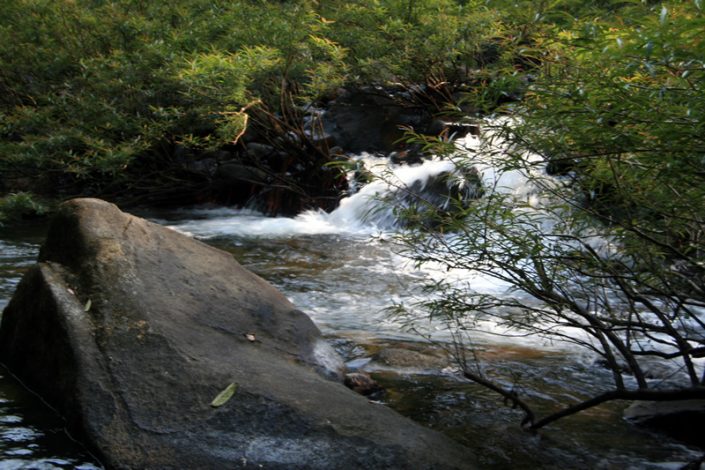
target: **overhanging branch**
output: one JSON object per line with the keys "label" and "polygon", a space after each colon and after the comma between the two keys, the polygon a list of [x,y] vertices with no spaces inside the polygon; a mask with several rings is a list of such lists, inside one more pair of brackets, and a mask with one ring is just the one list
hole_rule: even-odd
{"label": "overhanging branch", "polygon": [[661,390],[637,390],[633,391],[625,390],[615,390],[607,392],[552,414],[532,424],[528,429],[535,430],[539,429],[557,420],[577,413],[609,401],[620,400],[643,401],[676,401],[698,399],[705,399],[705,387],[694,387],[692,388]]}

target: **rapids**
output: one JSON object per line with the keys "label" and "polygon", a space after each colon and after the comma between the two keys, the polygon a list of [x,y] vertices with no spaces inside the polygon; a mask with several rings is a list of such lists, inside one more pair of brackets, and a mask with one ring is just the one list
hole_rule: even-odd
{"label": "rapids", "polygon": [[[613,403],[556,423],[534,436],[519,430],[520,413],[503,406],[497,395],[457,377],[452,363],[441,369],[385,366],[377,358],[384,349],[406,349],[422,354],[436,353],[451,344],[452,336],[443,322],[431,320],[420,310],[415,322],[389,315],[388,308],[397,303],[408,303],[428,295],[420,288],[427,280],[450,279],[470,285],[476,291],[496,295],[518,295],[506,284],[474,271],[450,270],[430,262],[419,269],[399,253],[394,237],[400,227],[393,211],[379,202],[379,197],[416,182],[422,189],[435,174],[456,171],[451,160],[434,159],[417,166],[390,167],[386,160],[363,154],[357,158],[372,172],[386,175],[348,196],[334,212],[309,211],[294,217],[267,217],[252,211],[217,207],[162,211],[142,211],[141,215],[228,251],[244,265],[277,286],[299,308],[308,313],[348,362],[349,369],[369,371],[388,391],[382,401],[397,410],[462,442],[479,456],[484,468],[562,469],[567,468],[634,468],[675,469],[698,457],[701,452],[679,442],[630,425],[622,419],[623,404]],[[611,375],[589,356],[568,345],[527,336],[510,336],[499,326],[488,321],[472,339],[486,360],[485,373],[494,377],[512,377],[528,386],[526,391],[540,413],[555,409],[559,400],[582,398],[603,391]],[[94,468],[89,455],[61,433],[61,422],[32,396],[24,392],[5,371],[0,371],[0,430],[0,468]],[[23,233],[0,233],[3,266],[0,276],[0,308],[6,304],[23,271],[37,255],[42,230]],[[459,142],[463,151],[474,157],[484,185],[541,206],[526,175],[519,171],[497,172],[490,157],[481,155],[479,139],[469,136]],[[421,338],[419,332],[433,340],[432,344]],[[607,245],[606,239],[595,243]]]}

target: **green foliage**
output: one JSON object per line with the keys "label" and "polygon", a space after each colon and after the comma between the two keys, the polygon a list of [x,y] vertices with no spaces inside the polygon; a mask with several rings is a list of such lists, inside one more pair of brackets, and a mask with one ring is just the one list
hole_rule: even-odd
{"label": "green foliage", "polygon": [[705,196],[705,104],[705,41],[699,32],[705,28],[705,18],[695,5],[674,3],[660,8],[644,18],[638,27],[592,23],[589,48],[584,33],[566,34],[560,59],[545,64],[545,76],[531,91],[518,111],[523,117],[523,124],[509,132],[513,139],[522,141],[555,162],[562,160],[580,168],[576,175],[578,187],[585,192],[592,212],[618,227],[626,244],[643,248],[643,234],[671,249],[659,249],[666,257],[675,249],[700,257]]}
{"label": "green foliage", "polygon": [[[624,24],[640,19],[646,7],[634,2],[560,0],[552,2],[421,0],[380,0],[360,2],[316,2],[301,0],[282,2],[181,0],[169,3],[128,0],[117,2],[82,0],[7,0],[0,21],[0,171],[6,179],[28,178],[43,182],[32,190],[68,194],[98,194],[126,186],[147,167],[156,173],[168,163],[175,144],[213,149],[232,143],[249,123],[240,112],[259,102],[269,112],[301,117],[302,113],[283,110],[335,96],[339,87],[400,84],[473,85],[475,110],[493,110],[500,102],[519,99],[527,88],[526,74],[536,72],[554,51],[561,51],[554,38],[558,27],[572,28],[581,14],[594,20],[624,12]],[[601,25],[585,21],[585,28],[598,35]]]}
{"label": "green foliage", "polygon": [[19,220],[43,216],[48,213],[49,209],[47,205],[39,201],[33,194],[25,192],[13,193],[0,198],[0,226],[8,222],[15,222]]}
{"label": "green foliage", "polygon": [[362,3],[335,3],[322,9],[322,15],[334,21],[330,33],[332,38],[350,51],[351,70],[357,80],[370,81],[422,82],[431,75],[440,74],[454,80],[465,80],[475,67],[481,66],[481,48],[497,34],[498,21],[496,12],[482,6],[482,1],[463,5],[453,1],[405,0]]}
{"label": "green foliage", "polygon": [[[503,189],[501,180],[457,219],[449,220],[447,226],[416,224],[417,231],[403,235],[408,255],[420,264],[432,261],[448,268],[483,274],[510,287],[501,295],[474,291],[472,285],[445,279],[428,286],[435,297],[421,304],[432,316],[445,319],[458,337],[472,342],[472,332],[490,321],[506,327],[507,335],[528,334],[571,342],[599,356],[612,372],[615,391],[565,411],[569,414],[613,398],[679,397],[683,390],[701,391],[705,378],[696,363],[705,350],[705,325],[701,313],[705,305],[705,117],[705,19],[698,2],[667,2],[654,7],[629,5],[629,19],[617,13],[549,25],[542,31],[544,51],[523,100],[500,109],[511,116],[491,121],[481,162],[467,156],[449,155],[463,165],[491,165],[499,176],[526,178],[525,192]],[[527,423],[536,428],[567,414],[562,413],[538,422],[513,391],[495,385],[493,389],[527,411]],[[671,376],[658,386],[648,380],[647,370],[655,360],[671,368]],[[488,384],[484,376],[461,358],[467,377]],[[426,213],[412,211],[407,217],[430,219]],[[560,176],[546,175],[546,165]]]}
{"label": "green foliage", "polygon": [[0,114],[0,169],[4,175],[19,177],[53,174],[52,183],[85,193],[87,185],[98,194],[104,186],[125,183],[137,161],[163,159],[174,142],[213,148],[229,143],[240,130],[229,115],[259,100],[274,113],[281,107],[283,95],[292,96],[293,103],[308,103],[349,84],[422,83],[429,75],[463,81],[482,61],[482,47],[497,36],[498,14],[476,2],[462,4],[449,0],[389,0],[370,2],[275,2],[180,0],[172,3],[127,1],[109,2],[82,0],[7,0],[0,23]]}

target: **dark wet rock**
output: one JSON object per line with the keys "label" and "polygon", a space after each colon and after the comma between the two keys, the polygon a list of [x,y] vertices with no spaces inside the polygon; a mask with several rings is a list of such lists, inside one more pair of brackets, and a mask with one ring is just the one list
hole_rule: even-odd
{"label": "dark wet rock", "polygon": [[247,204],[253,196],[257,194],[266,186],[269,179],[268,174],[264,171],[255,167],[235,162],[228,162],[218,167],[211,183],[211,191],[214,195],[215,199],[228,204],[235,204],[243,206]]}
{"label": "dark wet rock", "polygon": [[232,162],[228,162],[220,166],[216,173],[216,179],[224,185],[229,185],[236,186],[242,184],[250,184],[263,185],[267,183],[268,179],[268,174],[264,171],[255,167]]}
{"label": "dark wet rock", "polygon": [[235,157],[232,152],[223,150],[200,152],[182,144],[175,144],[172,153],[174,161],[180,168],[187,171],[207,178],[211,178],[215,175],[218,168],[219,162],[227,161]]}
{"label": "dark wet rock", "polygon": [[409,105],[398,99],[387,91],[382,89],[362,89],[351,92],[331,103],[322,117],[323,128],[326,136],[330,136],[333,141],[348,152],[357,153],[365,151],[370,152],[380,151],[389,152],[404,146],[397,141],[404,135],[399,126],[408,126],[418,129],[425,129],[431,121],[430,115],[422,107]]}
{"label": "dark wet rock", "polygon": [[705,455],[702,455],[702,456],[689,462],[685,465],[679,468],[681,469],[678,470],[700,470],[703,468],[703,464],[705,464]]}
{"label": "dark wet rock", "polygon": [[342,147],[338,146],[331,146],[329,150],[330,155],[334,156],[343,157],[345,156],[345,153]]}
{"label": "dark wet rock", "polygon": [[[254,162],[261,165],[266,165],[274,171],[278,171],[280,169],[285,169],[287,160],[289,157],[286,153],[278,149],[271,145],[257,142],[252,142],[247,145],[247,154],[250,162]],[[263,181],[267,180],[266,176]]]}
{"label": "dark wet rock", "polygon": [[[401,205],[409,207],[416,207],[423,217],[445,217],[455,213],[483,195],[484,191],[482,184],[482,179],[478,171],[473,167],[466,169],[459,169],[455,171],[444,171],[429,177],[425,180],[416,180],[409,187],[398,191],[393,195]],[[429,220],[428,223],[434,224],[435,220]]]}
{"label": "dark wet rock", "polygon": [[424,156],[420,149],[412,146],[411,148],[391,152],[389,156],[390,161],[394,164],[401,165],[403,164],[408,165],[417,165],[423,163]]}
{"label": "dark wet rock", "polygon": [[[475,461],[465,448],[396,414],[386,407],[373,404],[327,376],[340,376],[341,361],[308,317],[293,307],[279,291],[235,262],[230,255],[165,228],[120,212],[116,206],[94,199],[78,199],[62,205],[51,226],[37,266],[28,271],[3,315],[0,330],[0,358],[18,377],[62,413],[74,435],[80,436],[108,468],[262,468],[279,469],[420,468],[470,468]],[[236,391],[222,406],[211,406],[212,401],[231,383]]]}
{"label": "dark wet rock", "polygon": [[184,163],[190,160],[192,160],[198,157],[198,154],[195,149],[182,144],[175,144],[173,150],[173,158],[179,163]]}
{"label": "dark wet rock", "polygon": [[447,126],[449,137],[459,138],[464,137],[468,135],[479,136],[481,135],[481,128],[479,124],[463,123],[449,123]]}
{"label": "dark wet rock", "polygon": [[251,142],[247,144],[247,152],[250,157],[257,159],[266,159],[278,151],[272,146],[267,144],[256,142]]}
{"label": "dark wet rock", "polygon": [[462,138],[468,135],[479,136],[481,132],[480,125],[475,123],[457,122],[449,122],[438,119],[434,119],[426,131],[426,134],[436,136],[443,136],[448,139],[451,140]]}
{"label": "dark wet rock", "polygon": [[214,158],[201,158],[185,161],[181,164],[181,168],[186,171],[207,179],[212,179],[216,175],[218,167],[218,161]]}
{"label": "dark wet rock", "polygon": [[350,182],[351,190],[354,192],[373,181],[375,177],[373,173],[368,169],[363,161],[359,160],[353,162],[354,167],[353,176]]}
{"label": "dark wet rock", "polygon": [[434,135],[438,135],[442,133],[446,130],[447,126],[446,122],[440,119],[433,119],[429,125],[427,130],[429,134]]}
{"label": "dark wet rock", "polygon": [[560,176],[564,176],[574,171],[579,170],[581,165],[575,160],[570,158],[564,157],[550,157],[547,159],[546,170],[547,174],[552,175]]}
{"label": "dark wet rock", "polygon": [[329,149],[337,145],[336,141],[334,136],[323,133],[317,132],[311,132],[310,137],[312,144],[320,148]]}
{"label": "dark wet rock", "polygon": [[705,420],[705,400],[685,400],[681,401],[653,402],[635,402],[624,411],[624,417],[634,423],[663,433],[689,444],[705,448],[705,436],[702,432],[702,424]]}
{"label": "dark wet rock", "polygon": [[344,382],[345,386],[358,393],[365,396],[376,396],[383,393],[382,387],[368,374],[360,372],[356,372],[352,373],[345,374]]}
{"label": "dark wet rock", "polygon": [[[448,227],[463,218],[466,209],[484,194],[484,188],[481,174],[474,168],[455,168],[416,179],[406,185],[398,184],[389,191],[379,197],[379,207],[394,207],[394,224],[398,227],[422,227],[429,230],[434,230],[444,227]],[[389,223],[387,217],[393,214],[380,212],[383,217],[382,222]]]}

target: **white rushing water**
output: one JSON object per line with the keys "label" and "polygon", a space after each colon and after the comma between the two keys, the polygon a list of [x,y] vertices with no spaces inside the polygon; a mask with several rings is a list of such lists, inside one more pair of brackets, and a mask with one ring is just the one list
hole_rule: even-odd
{"label": "white rushing water", "polygon": [[[398,253],[400,247],[394,243],[394,235],[400,228],[392,205],[381,200],[405,188],[413,187],[422,192],[433,178],[443,173],[460,173],[453,160],[435,158],[414,166],[394,166],[385,159],[361,154],[357,160],[378,177],[347,198],[333,212],[307,211],[295,217],[267,217],[252,211],[217,208],[194,210],[181,214],[181,220],[170,224],[172,228],[235,250],[244,263],[279,287],[295,305],[307,312],[324,331],[378,337],[417,337],[403,333],[410,326],[409,318],[392,318],[386,309],[396,304],[410,305],[415,329],[438,340],[449,341],[452,337],[446,324],[440,321],[429,321],[427,312],[412,305],[435,295],[421,290],[425,283],[442,281],[475,293],[510,299],[529,305],[538,305],[537,301],[491,273],[467,269],[450,268],[443,262],[426,261],[420,268]],[[496,160],[507,150],[501,141],[487,132],[483,139],[470,135],[456,142],[459,154],[476,169],[485,189],[508,196],[520,202],[518,210],[536,215],[545,246],[550,246],[553,226],[561,223],[561,213],[543,211],[543,201],[535,185],[537,180],[543,185],[558,184],[556,180],[546,175],[539,156],[528,154],[522,156],[533,165],[518,169],[500,170]],[[473,343],[510,344],[547,350],[559,350],[576,354],[580,349],[569,343],[507,328],[500,319],[487,318],[473,325]],[[606,255],[616,251],[612,242],[601,233],[588,234],[582,237],[595,249]],[[582,329],[553,324],[545,326],[552,331],[589,342],[594,340]],[[454,234],[445,236],[446,244],[453,246]],[[538,226],[530,226],[513,229],[530,231]]]}
{"label": "white rushing water", "polygon": [[[388,160],[362,154],[358,157],[373,173],[384,176],[344,199],[334,212],[308,211],[295,217],[268,217],[252,211],[223,208],[190,209],[161,215],[161,223],[232,252],[241,263],[278,287],[297,307],[309,314],[322,331],[343,346],[354,344],[348,365],[374,363],[374,347],[407,346],[420,337],[406,330],[406,319],[391,317],[386,309],[397,303],[407,304],[431,296],[420,288],[426,283],[443,280],[485,294],[515,298],[520,295],[495,277],[474,270],[448,269],[442,262],[429,262],[418,268],[398,253],[395,236],[401,228],[392,209],[378,200],[402,187],[414,187],[421,192],[438,174],[458,171],[450,159],[434,159],[415,166],[390,166]],[[519,429],[517,416],[498,410],[495,395],[484,398],[478,389],[455,389],[464,385],[449,377],[430,399],[423,387],[417,393],[424,399],[420,414],[427,413],[426,405],[434,407],[432,425],[441,429],[436,419],[448,419],[453,430],[465,419],[471,448],[492,463],[488,468],[679,468],[700,455],[677,443],[641,435],[621,418],[621,410],[602,412],[560,422],[555,432],[529,438]],[[527,397],[552,404],[603,391],[610,373],[593,363],[594,357],[580,354],[575,346],[534,336],[507,336],[507,330],[496,322],[488,319],[475,326],[486,333],[473,332],[473,343],[498,356],[489,367],[528,383]],[[520,170],[498,171],[494,153],[503,151],[501,142],[486,149],[478,138],[470,136],[457,142],[460,151],[479,172],[483,186],[523,202],[521,210],[541,213],[542,201],[527,174]],[[39,246],[0,242],[1,259],[17,266],[0,286],[0,306],[17,283],[21,271],[34,259]],[[19,426],[14,421],[0,430],[0,459],[39,447],[32,441],[14,442]],[[442,322],[429,320],[426,311],[413,309],[417,328],[441,343],[453,339]],[[596,232],[590,244],[606,253],[613,249],[608,239]],[[0,406],[0,424],[19,419],[15,408]],[[554,223],[556,214],[541,214],[540,221],[549,232]],[[46,468],[17,461],[13,468]],[[408,394],[419,385],[417,378],[410,378]],[[52,467],[71,468],[73,460],[63,466],[52,460]],[[0,394],[0,405],[13,403]],[[540,163],[531,170],[543,175]],[[529,161],[538,161],[537,156],[525,155]],[[85,459],[79,452],[76,463]]]}
{"label": "white rushing water", "polygon": [[455,167],[451,161],[443,160],[429,160],[418,166],[389,166],[386,159],[365,155],[360,155],[359,160],[365,163],[368,168],[380,175],[384,172],[391,180],[378,179],[363,187],[359,192],[341,200],[339,207],[330,213],[320,210],[308,210],[295,217],[266,217],[261,214],[244,209],[210,209],[192,210],[185,213],[199,218],[171,226],[178,230],[196,236],[206,238],[222,236],[233,236],[271,238],[293,237],[307,235],[339,234],[353,237],[379,235],[393,230],[397,222],[391,207],[388,207],[378,199],[391,191],[395,185],[408,186],[416,182],[423,184],[433,176],[446,171],[453,171]]}
{"label": "white rushing water", "polygon": [[[342,199],[338,208],[329,213],[319,210],[309,210],[295,217],[266,217],[254,211],[224,208],[191,210],[187,213],[199,219],[171,225],[175,229],[196,236],[206,238],[222,236],[236,236],[270,238],[293,237],[304,235],[340,234],[352,236],[378,235],[395,229],[398,221],[391,206],[379,199],[399,188],[408,188],[417,183],[422,191],[428,180],[444,172],[456,172],[456,167],[452,160],[435,158],[413,166],[390,164],[388,159],[364,154],[357,157],[377,178],[349,197]],[[471,158],[481,177],[483,186],[530,200],[534,191],[526,174],[519,170],[498,172],[494,165],[492,153],[502,149],[501,143],[482,151],[482,141],[477,136],[469,135],[455,142],[458,150]],[[526,159],[539,160],[538,156],[528,154]],[[537,206],[539,201],[533,201]]]}
{"label": "white rushing water", "polygon": [[[494,295],[517,295],[508,284],[482,273],[457,269],[449,269],[441,263],[430,262],[418,269],[406,258],[397,254],[398,247],[394,245],[393,236],[398,229],[398,221],[390,204],[379,201],[385,196],[413,185],[422,191],[433,177],[445,172],[459,172],[452,160],[435,158],[414,166],[392,166],[388,160],[365,154],[357,157],[368,170],[379,177],[342,201],[337,209],[329,213],[322,211],[307,211],[295,217],[266,217],[253,211],[218,208],[190,210],[181,214],[178,222],[159,221],[177,230],[199,238],[214,240],[221,246],[246,246],[250,253],[259,252],[250,267],[272,281],[300,308],[306,311],[324,330],[387,337],[410,336],[402,333],[406,324],[404,320],[391,318],[385,309],[396,303],[413,303],[421,297],[420,287],[424,282],[442,279],[470,286],[476,292]],[[479,138],[470,135],[457,141],[457,147],[479,172],[484,186],[540,206],[527,176],[520,170],[498,172],[492,160],[494,153],[502,150],[500,144],[485,150]],[[475,340],[516,343],[548,349],[567,349],[566,345],[538,338],[520,337],[490,337],[496,333],[507,334],[506,329],[492,322],[485,322],[481,327],[488,334],[476,333]],[[416,328],[441,340],[451,339],[445,325],[438,321],[428,322],[420,311]],[[297,263],[296,273],[283,274],[292,263]]]}

